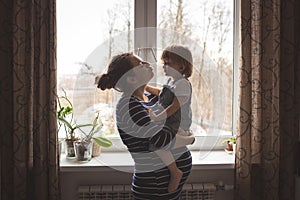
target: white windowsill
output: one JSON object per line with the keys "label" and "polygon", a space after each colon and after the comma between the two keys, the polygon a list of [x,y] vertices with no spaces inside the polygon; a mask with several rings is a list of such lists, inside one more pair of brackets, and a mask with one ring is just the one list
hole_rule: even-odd
{"label": "white windowsill", "polygon": [[[61,155],[60,162],[60,168],[61,172],[81,172],[106,171],[119,170],[129,172],[133,172],[133,161],[129,153],[130,152],[102,152],[99,157],[92,158],[92,160],[88,162],[79,162],[72,160],[68,160],[64,154]],[[191,151],[192,156],[193,160],[193,170],[210,169],[234,169],[235,158],[234,155],[226,153],[224,150],[214,150],[212,151]]]}

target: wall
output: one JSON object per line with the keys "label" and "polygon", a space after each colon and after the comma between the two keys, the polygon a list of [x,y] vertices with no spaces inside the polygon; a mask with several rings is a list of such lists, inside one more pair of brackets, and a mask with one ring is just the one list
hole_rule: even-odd
{"label": "wall", "polygon": [[[85,169],[65,171],[61,172],[61,180],[62,196],[62,200],[71,200],[78,199],[77,192],[78,186],[83,185],[119,184],[125,184],[130,185],[131,183],[132,173],[118,171],[107,167],[93,167],[89,168],[85,168]],[[234,169],[193,169],[188,179],[188,183],[193,183],[206,182],[217,183],[222,180],[224,184],[233,185]],[[228,191],[218,191],[216,194],[216,200],[233,200],[233,190]]]}

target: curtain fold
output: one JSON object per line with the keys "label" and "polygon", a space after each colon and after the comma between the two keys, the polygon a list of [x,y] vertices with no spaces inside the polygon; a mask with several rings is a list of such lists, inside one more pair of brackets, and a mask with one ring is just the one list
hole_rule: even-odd
{"label": "curtain fold", "polygon": [[60,199],[59,174],[59,158],[57,144],[56,99],[56,4],[55,0],[42,0],[38,1],[28,0],[21,1],[15,0],[0,0],[0,23],[2,28],[0,36],[1,46],[0,50],[2,63],[0,74],[0,84],[1,96],[0,100],[1,110],[1,122],[4,122],[6,127],[1,135],[1,200],[12,199]]}
{"label": "curtain fold", "polygon": [[256,0],[240,0],[241,8],[241,54],[240,79],[239,118],[237,136],[236,167],[235,180],[236,182],[235,199],[260,199],[264,200],[273,199],[294,199],[294,187],[295,161],[297,149],[298,134],[299,102],[299,93],[300,89],[299,84],[300,73],[299,68],[299,37],[300,33],[299,26],[299,1],[291,1],[276,0],[272,1]]}

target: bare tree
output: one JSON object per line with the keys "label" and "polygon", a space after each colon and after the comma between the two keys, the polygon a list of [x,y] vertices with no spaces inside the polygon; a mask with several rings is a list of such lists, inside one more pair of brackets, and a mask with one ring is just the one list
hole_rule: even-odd
{"label": "bare tree", "polygon": [[131,14],[131,1],[129,0],[127,2],[127,12],[126,17],[127,15],[126,19],[127,29],[127,50],[130,51],[131,49],[131,22],[130,18]]}
{"label": "bare tree", "polygon": [[[164,5],[164,8],[161,9],[161,20],[158,27],[167,30],[172,30],[174,34],[167,32],[162,32],[162,46],[166,46],[173,42],[185,44],[187,42],[183,38],[194,37],[195,43],[202,47],[199,49],[193,49],[194,63],[195,67],[194,74],[191,78],[194,92],[197,96],[197,100],[196,105],[193,106],[193,114],[203,122],[211,120],[213,116],[214,106],[221,106],[219,105],[214,105],[213,98],[222,98],[220,97],[213,97],[211,92],[212,88],[208,88],[215,84],[209,73],[212,64],[208,62],[210,57],[215,64],[215,68],[220,72],[223,83],[227,84],[223,87],[226,91],[226,102],[231,102],[232,82],[232,64],[226,56],[226,50],[225,46],[228,38],[232,22],[230,16],[230,10],[227,5],[218,0],[202,0],[197,9],[197,13],[198,19],[188,18],[193,16],[188,15],[191,8],[184,4],[187,1],[179,0],[170,0],[168,5]],[[231,114],[231,103],[227,103],[226,107],[228,115]],[[232,118],[230,116],[226,116],[227,120]],[[204,68],[206,68],[204,73]]]}
{"label": "bare tree", "polygon": [[121,33],[126,33],[127,36],[126,41],[127,39],[126,47],[128,51],[130,51],[132,46],[131,33],[132,24],[131,23],[131,10],[132,6],[130,0],[125,1],[120,1],[115,4],[114,5],[107,13],[109,41],[109,50],[108,48],[109,54],[108,59],[112,58],[111,57],[112,52],[113,48],[119,46],[120,44],[118,40],[118,44],[114,44],[114,36]]}
{"label": "bare tree", "polygon": [[224,126],[224,129],[226,125],[228,128],[232,128],[227,124],[231,124],[232,106],[227,102],[231,102],[232,96],[232,66],[225,55],[226,55],[226,48],[224,48],[227,40],[230,36],[229,34],[231,27],[232,22],[230,16],[230,10],[223,4],[218,3],[214,3],[213,10],[212,14],[214,19],[215,19],[212,24],[212,29],[214,37],[215,36],[214,40],[216,41],[217,45],[217,50],[216,55],[217,55],[214,59],[219,73],[222,80],[223,88],[225,91],[225,102],[227,103],[226,108],[229,112],[226,112],[227,116],[225,116]]}
{"label": "bare tree", "polygon": [[[127,0],[127,2],[121,1],[120,1],[113,5],[113,7],[107,11],[108,39],[108,54],[107,63],[111,58],[115,48],[121,44],[117,40],[118,44],[115,44],[115,36],[116,36],[121,33],[122,35],[125,31],[127,38],[127,43],[126,41],[127,50],[130,51],[131,49],[132,44],[131,35],[131,10],[132,6],[131,3],[133,1]],[[104,92],[102,91],[97,94],[98,98],[97,98],[99,102],[104,102],[108,104],[113,101],[112,100],[113,96],[111,91],[106,91]]]}
{"label": "bare tree", "polygon": [[162,31],[161,35],[162,39],[162,46],[166,46],[167,44],[176,43],[182,43],[186,42],[185,39],[186,38],[191,35],[191,29],[192,25],[188,19],[186,13],[184,12],[185,8],[185,6],[183,2],[183,0],[178,0],[175,2],[172,0],[170,0],[168,6],[161,9],[161,20],[158,27],[163,30],[167,30],[166,31]]}
{"label": "bare tree", "polygon": [[109,41],[108,48],[108,59],[112,58],[111,57],[112,51],[113,38],[114,30],[117,14],[115,10],[116,9],[111,9],[107,11],[108,21],[107,20],[108,26]]}

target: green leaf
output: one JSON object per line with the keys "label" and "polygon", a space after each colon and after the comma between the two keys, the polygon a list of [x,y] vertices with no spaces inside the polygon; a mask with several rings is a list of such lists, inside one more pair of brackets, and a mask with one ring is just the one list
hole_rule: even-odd
{"label": "green leaf", "polygon": [[63,118],[64,117],[67,115],[71,114],[73,110],[70,106],[65,107],[67,108],[62,107],[64,108],[62,114]]}
{"label": "green leaf", "polygon": [[64,109],[64,107],[60,108],[61,109],[57,112],[58,114],[58,118],[61,118],[62,116],[62,114],[61,114]]}
{"label": "green leaf", "polygon": [[100,137],[94,137],[93,139],[95,143],[99,145],[100,146],[107,148],[112,146],[112,141],[106,138]]}
{"label": "green leaf", "polygon": [[223,144],[227,142],[230,142],[234,144],[236,143],[236,139],[234,137],[230,137],[232,138],[225,139],[220,143]]}
{"label": "green leaf", "polygon": [[69,122],[62,118],[57,118],[66,125],[70,130],[74,130],[72,126]]}
{"label": "green leaf", "polygon": [[101,130],[102,127],[100,126],[98,126],[95,131],[94,129],[90,134],[94,134],[93,135]]}
{"label": "green leaf", "polygon": [[78,128],[90,126],[93,126],[93,124],[80,124],[82,125],[78,125],[74,127],[73,126],[73,130],[77,129]]}

